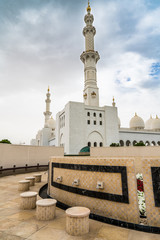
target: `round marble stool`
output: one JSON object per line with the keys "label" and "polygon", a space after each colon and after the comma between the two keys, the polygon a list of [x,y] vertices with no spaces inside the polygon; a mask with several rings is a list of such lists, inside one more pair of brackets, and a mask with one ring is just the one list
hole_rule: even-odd
{"label": "round marble stool", "polygon": [[89,231],[89,218],[90,210],[88,208],[82,207],[73,207],[66,210],[66,230],[69,235],[78,236],[85,234],[87,234]]}
{"label": "round marble stool", "polygon": [[35,178],[35,183],[40,182],[41,182],[41,180],[42,174],[35,174],[33,175]]}
{"label": "round marble stool", "polygon": [[25,179],[30,181],[30,186],[34,186],[35,184],[35,177],[25,177]]}
{"label": "round marble stool", "polygon": [[21,199],[20,208],[23,209],[34,209],[36,206],[37,194],[39,193],[35,192],[25,192],[20,194]]}
{"label": "round marble stool", "polygon": [[41,199],[43,200],[38,200],[36,203],[36,216],[37,220],[50,220],[54,219],[55,215],[56,203],[58,202],[54,199]]}
{"label": "round marble stool", "polygon": [[24,191],[22,192],[27,191],[28,191],[30,186],[30,181],[28,180],[22,180],[18,182],[18,191]]}

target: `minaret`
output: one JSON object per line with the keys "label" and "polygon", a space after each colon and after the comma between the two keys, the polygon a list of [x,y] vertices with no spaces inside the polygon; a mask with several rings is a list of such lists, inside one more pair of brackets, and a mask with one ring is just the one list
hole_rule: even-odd
{"label": "minaret", "polygon": [[49,119],[52,113],[51,111],[50,113],[50,102],[51,104],[50,95],[50,90],[48,86],[48,91],[46,95],[46,97],[47,97],[45,101],[46,103],[46,111],[44,112],[45,120],[45,124],[46,126],[47,122]]}
{"label": "minaret", "polygon": [[99,90],[97,86],[97,75],[96,64],[100,58],[98,51],[94,51],[94,37],[96,33],[96,29],[95,28],[92,24],[93,24],[94,18],[92,14],[91,13],[91,9],[89,1],[88,2],[87,13],[84,18],[86,25],[83,30],[83,34],[85,38],[85,51],[81,54],[80,58],[81,60],[84,64],[84,76],[85,80],[84,85],[84,92],[83,96],[84,98],[84,102],[86,105],[95,106],[99,106]]}

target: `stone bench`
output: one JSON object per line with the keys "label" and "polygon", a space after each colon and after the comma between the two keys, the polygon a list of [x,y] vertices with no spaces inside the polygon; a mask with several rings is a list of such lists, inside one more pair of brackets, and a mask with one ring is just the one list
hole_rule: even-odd
{"label": "stone bench", "polygon": [[36,203],[36,216],[37,220],[50,220],[54,219],[55,215],[56,203],[58,202],[54,199],[41,199],[43,200],[38,200]]}
{"label": "stone bench", "polygon": [[30,186],[34,186],[35,184],[35,177],[25,177],[25,179],[30,181]]}
{"label": "stone bench", "polygon": [[39,193],[35,192],[25,192],[20,194],[21,199],[20,208],[23,209],[34,209],[36,206],[37,194]]}
{"label": "stone bench", "polygon": [[42,174],[36,174],[32,175],[35,177],[35,183],[41,182],[41,180]]}
{"label": "stone bench", "polygon": [[22,180],[18,182],[18,191],[23,191],[24,192],[29,190],[30,185],[30,181],[28,180]]}
{"label": "stone bench", "polygon": [[89,232],[89,218],[90,210],[88,208],[82,207],[73,207],[66,210],[66,230],[69,235],[78,236],[86,234]]}

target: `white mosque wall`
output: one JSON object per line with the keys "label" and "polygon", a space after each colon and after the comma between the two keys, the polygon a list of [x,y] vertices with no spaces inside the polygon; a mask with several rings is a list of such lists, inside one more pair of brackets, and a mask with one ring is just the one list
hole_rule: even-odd
{"label": "white mosque wall", "polygon": [[105,106],[106,107],[96,107],[88,106],[83,103],[75,102],[70,102],[66,104],[66,105],[63,111],[62,111],[57,114],[56,127],[56,146],[64,146],[64,152],[67,154],[78,154],[81,149],[86,146],[96,147],[103,146],[109,146],[113,142],[119,142],[118,118],[117,113],[117,108]]}
{"label": "white mosque wall", "polygon": [[62,156],[64,155],[64,151],[62,147],[55,147],[35,146],[17,145],[9,144],[0,144],[0,166],[2,166],[4,168],[12,168],[14,164],[17,167],[24,167],[27,163],[29,167],[30,166],[34,166],[38,164],[38,163],[41,165],[47,165],[51,156]]}
{"label": "white mosque wall", "polygon": [[105,118],[106,130],[105,135],[106,133],[106,141],[105,146],[110,146],[111,143],[115,143],[118,142],[119,138],[118,121],[117,109],[116,107],[112,107],[106,106],[104,107],[105,109]]}
{"label": "white mosque wall", "polygon": [[133,146],[133,144],[135,141],[138,142],[142,141],[147,145],[160,145],[160,132],[153,132],[144,130],[138,131],[134,131],[130,129],[120,130],[119,133],[119,141],[123,141],[124,142],[124,146],[130,145]]}

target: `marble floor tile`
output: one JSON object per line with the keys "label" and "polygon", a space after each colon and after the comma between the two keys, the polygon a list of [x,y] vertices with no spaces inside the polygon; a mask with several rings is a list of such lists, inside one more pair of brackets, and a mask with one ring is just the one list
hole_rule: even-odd
{"label": "marble floor tile", "polygon": [[0,239],[3,240],[25,240],[25,239],[17,236],[5,234],[6,233],[0,233]]}
{"label": "marble floor tile", "polygon": [[35,210],[31,211],[21,211],[8,217],[10,219],[11,219],[22,221],[27,220],[33,218],[34,218],[35,214]]}
{"label": "marble floor tile", "polygon": [[[1,194],[0,201],[0,240],[52,240],[160,240],[160,235],[152,234],[145,233],[126,229],[117,227],[92,220],[90,220],[90,232],[83,236],[76,237],[68,235],[65,230],[65,211],[58,208],[56,208],[56,216],[54,220],[48,221],[38,221],[36,218],[36,210],[21,210],[19,206],[20,206],[20,192],[18,192],[18,181],[23,179],[27,176],[33,176],[34,173],[26,173],[28,174],[23,174],[11,176],[0,178],[0,190]],[[40,187],[47,183],[47,174],[42,173],[42,183],[37,183],[32,188],[31,186],[30,191],[39,191]],[[41,199],[39,195],[37,199]]]}
{"label": "marble floor tile", "polygon": [[107,226],[103,226],[99,231],[97,235],[97,237],[104,239],[111,240],[128,240],[129,232],[129,230],[128,229],[120,228],[119,226],[119,228],[109,225],[105,225]]}
{"label": "marble floor tile", "polygon": [[154,234],[149,234],[141,232],[135,231],[130,230],[130,231],[129,235],[128,240],[160,240],[160,235]]}
{"label": "marble floor tile", "polygon": [[37,225],[39,224],[32,224],[34,223],[30,224],[29,222],[21,222],[15,226],[10,228],[11,229],[6,230],[5,233],[8,234],[17,236],[25,238],[27,238],[31,235],[39,230],[41,228]]}
{"label": "marble floor tile", "polygon": [[12,227],[16,226],[16,225],[21,223],[21,222],[16,220],[12,220],[5,218],[7,219],[3,219],[3,221],[1,218],[0,223],[0,231],[4,231],[10,229]]}

